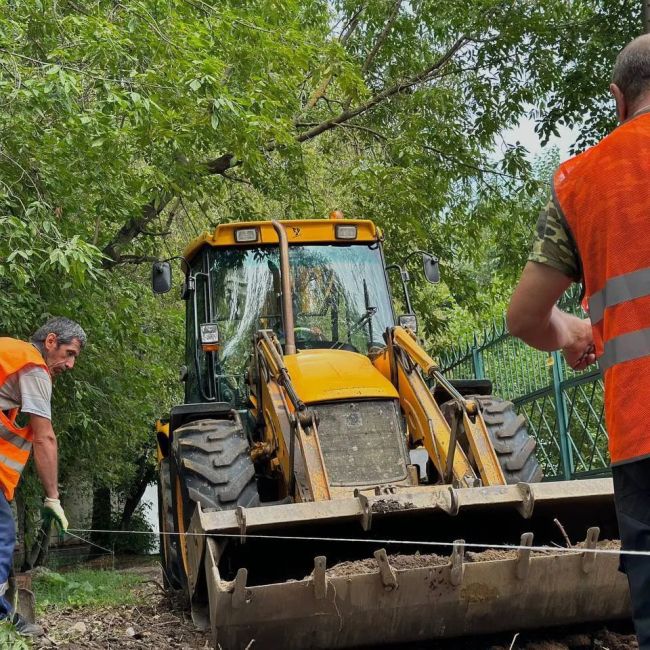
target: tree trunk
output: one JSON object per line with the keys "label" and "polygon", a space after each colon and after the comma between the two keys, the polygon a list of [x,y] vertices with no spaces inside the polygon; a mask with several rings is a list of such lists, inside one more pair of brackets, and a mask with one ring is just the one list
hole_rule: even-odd
{"label": "tree trunk", "polygon": [[151,481],[149,477],[147,476],[136,483],[126,499],[120,522],[120,530],[129,530],[133,514],[139,505],[147,486]]}
{"label": "tree trunk", "polygon": [[145,450],[136,463],[137,471],[132,487],[127,496],[124,506],[120,522],[120,530],[129,530],[132,517],[140,502],[147,486],[154,481],[156,476],[155,466],[148,461],[152,450]]}
{"label": "tree trunk", "polygon": [[[102,530],[111,530],[112,523],[111,518],[111,493],[109,488],[105,487],[95,487],[93,491],[93,499],[92,522],[91,528],[95,531]],[[110,533],[103,533],[93,532],[90,540],[103,546]]]}

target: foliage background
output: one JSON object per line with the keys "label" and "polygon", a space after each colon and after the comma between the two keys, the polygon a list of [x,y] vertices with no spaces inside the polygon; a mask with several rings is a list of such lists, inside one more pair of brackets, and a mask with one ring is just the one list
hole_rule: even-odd
{"label": "foliage background", "polygon": [[[56,383],[55,426],[60,439],[62,484],[89,480],[98,508],[117,493],[126,507],[152,476],[152,420],[180,398],[176,376],[181,360],[183,312],[178,300],[153,298],[148,287],[148,261],[176,254],[196,234],[225,221],[264,218],[322,217],[336,207],[351,217],[371,217],[385,230],[388,262],[401,261],[410,250],[427,249],[440,256],[444,282],[435,288],[416,280],[413,298],[428,345],[438,352],[501,310],[525,258],[538,211],[547,199],[547,180],[557,160],[551,155],[532,166],[522,145],[505,144],[502,133],[528,115],[544,141],[563,124],[577,131],[576,151],[595,141],[614,126],[606,91],[612,62],[619,48],[641,31],[641,4],[620,0],[481,0],[470,3],[453,0],[253,0],[249,2],[190,0],[13,0],[0,4],[0,334],[26,337],[51,313],[78,319],[90,334],[90,342],[75,372]],[[39,490],[26,485],[28,506]],[[129,505],[120,520],[128,525]]]}

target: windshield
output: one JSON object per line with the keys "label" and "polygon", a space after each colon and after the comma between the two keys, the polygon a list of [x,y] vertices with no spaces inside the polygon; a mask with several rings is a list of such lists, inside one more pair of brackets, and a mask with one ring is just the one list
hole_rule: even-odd
{"label": "windshield", "polygon": [[[381,253],[377,245],[314,245],[289,247],[296,341],[297,349],[327,348],[351,350],[366,354],[373,345],[384,346],[382,334],[394,321]],[[260,247],[251,249],[211,249],[210,265],[216,316],[223,347],[220,352],[222,372],[238,375],[244,370],[251,347],[252,335],[259,329],[272,329],[283,343],[279,247]]]}

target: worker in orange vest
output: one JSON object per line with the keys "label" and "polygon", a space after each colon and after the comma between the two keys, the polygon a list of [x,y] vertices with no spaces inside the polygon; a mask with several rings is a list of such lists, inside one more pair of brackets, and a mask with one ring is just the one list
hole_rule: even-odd
{"label": "worker in orange vest", "polygon": [[[86,341],[86,334],[78,324],[65,318],[52,318],[34,333],[30,342],[4,337],[0,338],[0,619],[12,622],[18,632],[26,636],[36,636],[43,633],[40,626],[26,622],[4,597],[13,563],[13,555],[16,539],[14,518],[10,506],[18,483],[33,446],[36,469],[45,493],[43,515],[56,523],[62,535],[67,529],[68,523],[59,499],[58,480],[57,441],[51,422],[51,410],[50,403],[53,378],[72,368]],[[21,413],[29,422],[16,422]]]}
{"label": "worker in orange vest", "polygon": [[[578,371],[597,361],[604,376],[605,411],[620,537],[623,550],[650,552],[650,428],[645,417],[650,395],[650,33],[633,40],[617,56],[610,89],[615,99],[620,126],[592,148],[558,166],[552,182],[552,201],[541,215],[531,255],[513,295],[508,312],[508,326],[511,333],[540,350],[562,350],[567,363]],[[627,575],[639,648],[650,650],[650,555],[621,555],[621,568]],[[555,304],[573,281],[583,281],[589,318],[583,319],[562,312]]]}

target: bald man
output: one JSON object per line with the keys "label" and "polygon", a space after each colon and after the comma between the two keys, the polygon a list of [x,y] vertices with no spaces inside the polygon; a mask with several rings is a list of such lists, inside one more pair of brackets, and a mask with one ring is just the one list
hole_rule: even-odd
{"label": "bald man", "polygon": [[[606,418],[616,506],[623,550],[650,551],[650,425],[646,417],[646,405],[650,403],[650,34],[630,42],[617,57],[610,87],[615,103],[620,126],[595,146],[560,165],[552,180],[552,200],[538,220],[536,240],[508,309],[508,326],[511,333],[539,350],[562,350],[568,366],[580,371],[597,361],[604,376]],[[622,555],[621,570],[627,573],[639,648],[650,650],[650,557]],[[562,312],[555,304],[572,282],[583,282],[590,318],[582,319]]]}

